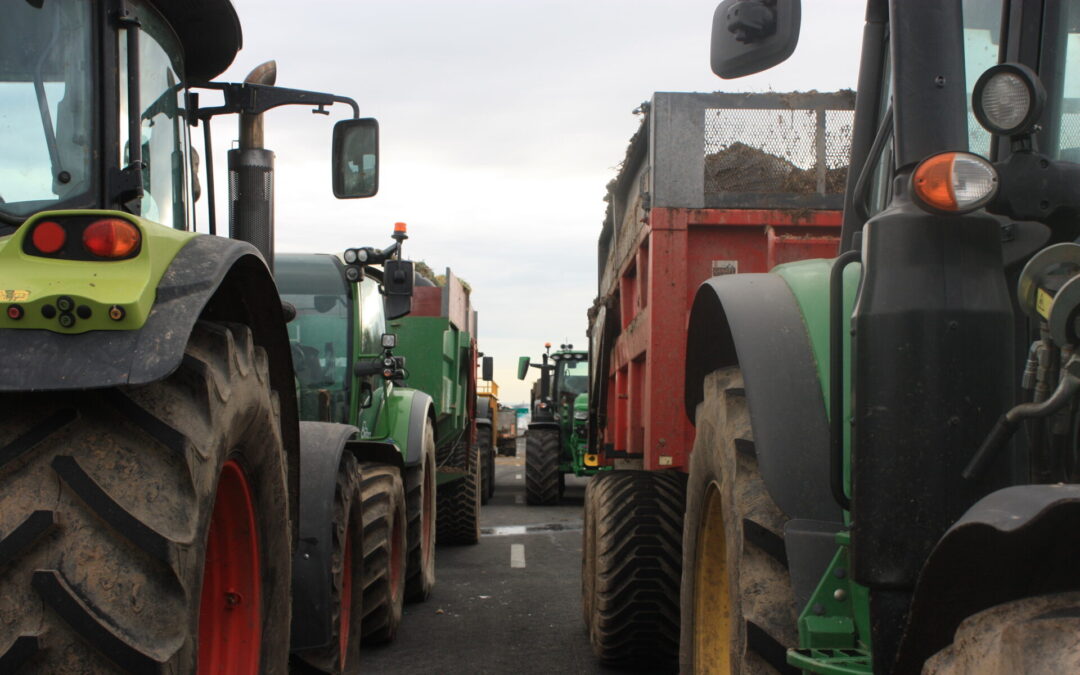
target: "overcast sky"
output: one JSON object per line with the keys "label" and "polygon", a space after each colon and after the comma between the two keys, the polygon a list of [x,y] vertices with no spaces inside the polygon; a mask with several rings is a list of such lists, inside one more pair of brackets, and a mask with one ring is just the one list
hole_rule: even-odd
{"label": "overcast sky", "polygon": [[[387,245],[394,221],[409,223],[406,257],[423,260],[438,271],[448,266],[473,286],[472,302],[479,312],[479,349],[494,357],[503,402],[527,401],[528,385],[515,380],[517,356],[539,357],[544,341],[586,347],[586,311],[596,295],[596,242],[605,213],[604,193],[641,119],[631,112],[655,91],[825,91],[855,87],[864,0],[804,0],[801,41],[792,59],[768,72],[731,82],[713,76],[708,63],[710,24],[715,2],[708,0],[381,0],[333,0],[312,4],[286,0],[234,0],[244,30],[244,48],[221,80],[240,81],[257,63],[276,58],[280,86],[331,92],[356,98],[364,115],[379,118],[381,133],[380,193],[372,199],[336,201],[331,194],[329,159],[332,122],[349,114],[345,106],[335,106],[329,119],[299,108],[274,110],[267,115],[266,146],[276,152],[276,214],[278,251],[338,252],[352,245]],[[235,117],[215,124],[217,171],[225,169],[224,151],[235,136]]]}

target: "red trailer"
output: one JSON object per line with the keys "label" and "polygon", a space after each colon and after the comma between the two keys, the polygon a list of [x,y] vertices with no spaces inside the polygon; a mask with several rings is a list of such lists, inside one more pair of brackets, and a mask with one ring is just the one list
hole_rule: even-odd
{"label": "red trailer", "polygon": [[586,494],[583,588],[585,618],[596,654],[603,660],[615,664],[671,663],[679,645],[679,588],[685,479],[695,434],[683,404],[687,320],[698,285],[714,275],[767,271],[778,264],[809,258],[832,258],[838,248],[854,101],[853,91],[830,93],[707,94],[657,93],[639,110],[645,114],[640,130],[632,139],[618,177],[608,185],[608,210],[599,241],[598,297],[589,313],[590,364],[590,451],[617,470],[592,479]]}

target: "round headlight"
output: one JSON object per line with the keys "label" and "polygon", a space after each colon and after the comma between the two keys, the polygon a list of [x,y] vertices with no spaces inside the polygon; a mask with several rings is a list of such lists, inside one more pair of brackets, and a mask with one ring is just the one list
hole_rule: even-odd
{"label": "round headlight", "polygon": [[931,211],[957,214],[970,212],[988,203],[997,192],[998,180],[996,171],[990,162],[974,154],[959,152],[947,152],[928,157],[918,165],[912,175],[912,191],[917,200]]}
{"label": "round headlight", "polygon": [[1045,100],[1045,91],[1036,74],[1026,66],[1008,63],[995,66],[984,72],[975,85],[972,96],[973,111],[980,124],[991,133],[1002,135],[1016,135],[1030,132],[1040,117]]}
{"label": "round headlight", "polygon": [[346,264],[353,264],[357,262],[357,253],[356,249],[347,249],[344,253],[343,257]]}

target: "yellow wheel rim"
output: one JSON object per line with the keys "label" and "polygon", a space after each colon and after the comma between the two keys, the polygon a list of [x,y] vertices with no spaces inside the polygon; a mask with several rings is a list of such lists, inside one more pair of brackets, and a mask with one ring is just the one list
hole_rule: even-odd
{"label": "yellow wheel rim", "polygon": [[704,512],[698,535],[697,553],[694,563],[695,596],[694,603],[693,665],[695,673],[732,673],[731,634],[731,608],[727,564],[726,539],[721,498],[718,486],[714,483],[708,487],[704,503]]}

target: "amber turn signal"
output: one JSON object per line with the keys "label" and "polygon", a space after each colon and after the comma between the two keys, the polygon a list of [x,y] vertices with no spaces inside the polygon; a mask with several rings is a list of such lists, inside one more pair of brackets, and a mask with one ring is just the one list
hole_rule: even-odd
{"label": "amber turn signal", "polygon": [[963,152],[948,152],[931,156],[921,162],[912,175],[912,191],[917,201],[932,211],[961,214],[972,211],[983,206],[993,198],[997,191],[998,181],[996,171],[991,163],[979,156]]}
{"label": "amber turn signal", "polygon": [[88,252],[98,257],[118,259],[129,257],[138,249],[141,239],[141,234],[137,227],[128,221],[118,218],[105,218],[89,225],[83,232],[83,244]]}

